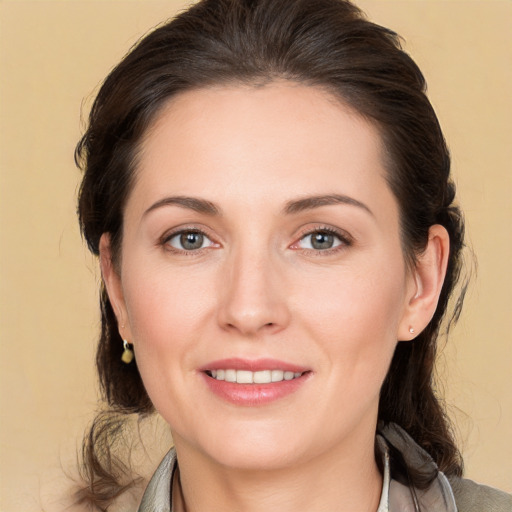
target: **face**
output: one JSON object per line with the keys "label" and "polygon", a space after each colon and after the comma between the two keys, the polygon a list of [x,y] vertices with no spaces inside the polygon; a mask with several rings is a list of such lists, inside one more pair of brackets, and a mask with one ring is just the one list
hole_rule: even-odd
{"label": "face", "polygon": [[125,337],[133,343],[137,364],[152,402],[171,427],[178,451],[188,450],[231,467],[282,467],[360,446],[374,436],[379,394],[397,341],[408,329],[407,307],[416,290],[415,281],[406,268],[401,246],[397,203],[386,182],[380,137],[375,127],[325,92],[311,87],[276,82],[263,88],[221,87],[188,92],[171,100],[148,132],[142,146],[135,183],[125,209],[120,271],[106,279],[109,293]]}

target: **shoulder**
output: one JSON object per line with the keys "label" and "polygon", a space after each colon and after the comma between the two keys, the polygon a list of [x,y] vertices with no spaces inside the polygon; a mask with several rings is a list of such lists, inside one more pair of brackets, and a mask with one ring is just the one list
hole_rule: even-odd
{"label": "shoulder", "polygon": [[471,480],[455,477],[450,477],[449,481],[457,504],[458,512],[512,512],[512,495],[491,487],[484,485],[478,484]]}
{"label": "shoulder", "polygon": [[[417,498],[421,498],[425,505],[422,509],[429,510],[439,510],[463,512],[512,512],[512,495],[488,486],[478,484],[471,480],[458,477],[447,477],[439,471],[436,464],[427,452],[422,448],[408,435],[406,431],[396,424],[390,423],[386,425],[379,425],[379,435],[383,437],[387,445],[395,448],[400,454],[408,468],[421,468],[425,474],[431,471],[433,475],[437,475],[428,489],[423,490],[415,489]],[[403,476],[392,474],[392,477],[405,483]],[[395,510],[404,510],[403,505],[402,508],[396,507]],[[416,510],[412,506],[410,510]],[[444,509],[440,504],[444,504]]]}

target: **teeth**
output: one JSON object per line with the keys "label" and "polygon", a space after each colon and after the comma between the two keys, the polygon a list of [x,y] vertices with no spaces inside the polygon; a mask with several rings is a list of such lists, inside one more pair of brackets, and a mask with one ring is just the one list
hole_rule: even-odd
{"label": "teeth", "polygon": [[283,380],[284,376],[284,372],[281,370],[272,370],[271,374],[272,382],[278,382]]}
{"label": "teeth", "polygon": [[254,372],[253,377],[253,382],[256,383],[268,383],[272,382],[272,372],[269,370],[266,370],[262,371]]}
{"label": "teeth", "polygon": [[[236,382],[237,380],[237,371],[232,369],[229,369],[225,370],[225,381],[230,382]],[[220,380],[218,376],[217,379],[219,379]]]}
{"label": "teeth", "polygon": [[253,372],[246,370],[222,369],[210,371],[211,376],[217,380],[242,384],[266,384],[285,380],[289,381],[299,377],[303,374],[300,372],[295,372],[279,370],[265,370]]}
{"label": "teeth", "polygon": [[249,371],[238,370],[237,372],[236,370],[236,382],[242,384],[249,384],[253,383],[253,372]]}

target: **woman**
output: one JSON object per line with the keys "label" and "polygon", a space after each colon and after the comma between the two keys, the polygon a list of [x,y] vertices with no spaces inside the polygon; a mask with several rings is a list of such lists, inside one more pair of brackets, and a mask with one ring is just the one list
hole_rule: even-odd
{"label": "woman", "polygon": [[[139,511],[268,510],[510,510],[512,500],[506,494],[462,480],[462,462],[447,419],[432,387],[436,339],[459,273],[464,228],[450,176],[450,158],[436,117],[426,97],[424,79],[414,62],[401,50],[396,34],[367,21],[353,4],[338,0],[213,0],[201,2],[143,39],[106,79],[93,106],[88,129],[76,151],[84,172],[78,208],[82,230],[91,250],[100,257],[104,288],[102,292],[102,333],[96,361],[107,402],[119,412],[146,414],[156,409],[170,426],[175,447],[165,458],[146,489]],[[98,484],[100,439],[93,430],[88,453],[92,482]]]}

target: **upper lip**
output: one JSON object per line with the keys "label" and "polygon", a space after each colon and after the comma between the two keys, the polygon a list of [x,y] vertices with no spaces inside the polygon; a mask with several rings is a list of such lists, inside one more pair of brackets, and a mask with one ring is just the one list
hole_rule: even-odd
{"label": "upper lip", "polygon": [[290,371],[296,373],[302,373],[309,370],[308,368],[295,364],[274,359],[268,358],[256,359],[254,360],[238,358],[228,358],[210,362],[198,369],[204,372],[213,370],[224,369],[245,370],[254,372],[266,370],[277,370]]}

